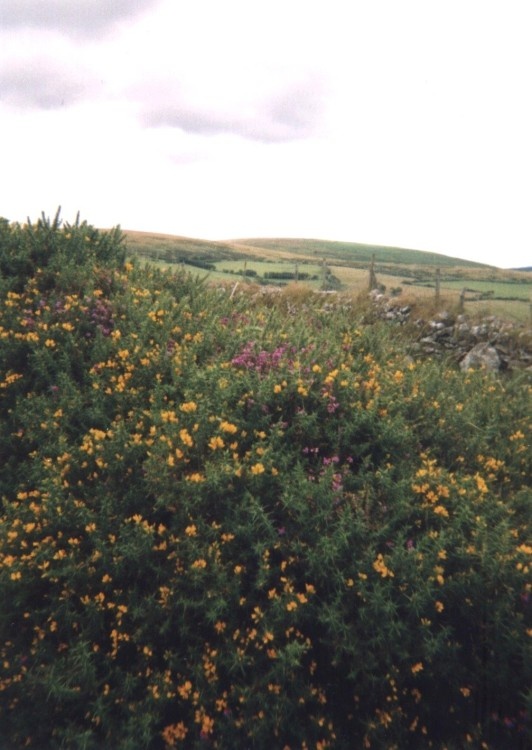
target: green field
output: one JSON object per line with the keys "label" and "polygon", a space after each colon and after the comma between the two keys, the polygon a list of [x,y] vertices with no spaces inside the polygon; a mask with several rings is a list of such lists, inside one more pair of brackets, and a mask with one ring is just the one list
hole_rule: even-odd
{"label": "green field", "polygon": [[[475,290],[481,293],[490,294],[496,299],[516,299],[530,301],[532,293],[532,281],[524,280],[516,282],[514,281],[497,281],[467,280],[467,287],[472,290]],[[464,286],[464,281],[454,281],[450,280],[445,282],[445,287],[451,289],[456,289],[461,290]]]}

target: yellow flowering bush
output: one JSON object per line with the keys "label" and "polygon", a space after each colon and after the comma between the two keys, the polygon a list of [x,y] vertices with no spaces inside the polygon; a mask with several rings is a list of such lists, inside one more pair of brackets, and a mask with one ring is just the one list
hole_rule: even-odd
{"label": "yellow flowering bush", "polygon": [[531,392],[525,376],[501,378],[410,359],[407,341],[385,324],[366,325],[355,308],[305,297],[300,315],[286,316],[283,310],[209,288],[197,277],[125,264],[120,232],[101,233],[84,223],[62,226],[58,218],[23,227],[0,222],[0,596],[0,746],[73,749],[280,748],[526,748],[531,740],[530,474]]}

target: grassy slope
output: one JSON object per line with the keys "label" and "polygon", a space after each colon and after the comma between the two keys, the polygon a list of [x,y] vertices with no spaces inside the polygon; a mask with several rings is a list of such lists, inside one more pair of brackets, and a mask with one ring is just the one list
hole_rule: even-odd
{"label": "grassy slope", "polygon": [[163,254],[168,251],[179,256],[190,256],[196,258],[217,260],[228,259],[237,259],[242,256],[241,251],[233,248],[230,243],[220,242],[163,234],[133,231],[126,230],[124,234],[126,235],[128,248],[132,253],[148,256],[153,253]]}
{"label": "grassy slope", "polygon": [[139,253],[150,252],[154,250],[171,250],[176,252],[191,253],[219,260],[224,258],[237,260],[243,256],[266,259],[302,259],[313,260],[326,258],[328,263],[337,262],[368,264],[375,254],[376,261],[382,264],[390,263],[411,266],[478,268],[487,269],[486,265],[430,252],[383,246],[309,239],[243,239],[220,242],[154,233],[126,231],[129,249]]}
{"label": "grassy slope", "polygon": [[250,246],[276,252],[281,251],[308,257],[324,257],[328,260],[367,263],[371,262],[373,255],[378,262],[385,263],[395,263],[413,265],[428,265],[434,267],[444,267],[453,266],[486,268],[483,264],[458,259],[435,253],[394,247],[310,239],[246,239],[233,241],[234,245]]}

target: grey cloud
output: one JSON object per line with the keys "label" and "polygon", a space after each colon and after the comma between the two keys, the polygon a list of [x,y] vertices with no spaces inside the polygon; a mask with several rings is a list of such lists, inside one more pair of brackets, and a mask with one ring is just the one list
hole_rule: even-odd
{"label": "grey cloud", "polygon": [[131,17],[155,4],[158,0],[2,0],[0,4],[0,28],[41,28],[84,36],[91,36],[99,33],[119,20]]}
{"label": "grey cloud", "polygon": [[279,94],[270,95],[251,103],[243,97],[241,103],[233,102],[229,109],[204,106],[187,102],[185,97],[178,95],[162,103],[145,103],[143,118],[145,124],[151,127],[165,126],[178,128],[188,133],[207,136],[212,135],[232,134],[251,140],[268,143],[291,141],[308,137],[314,133],[318,127],[323,107],[322,86],[320,81],[308,81],[303,83],[285,86]]}
{"label": "grey cloud", "polygon": [[203,135],[215,135],[225,131],[230,124],[212,114],[208,114],[199,110],[188,109],[186,104],[164,104],[160,105],[156,104],[153,108],[149,107],[143,117],[143,123],[149,127],[176,127],[188,133]]}
{"label": "grey cloud", "polygon": [[295,138],[312,134],[318,125],[324,106],[324,82],[320,79],[315,79],[298,84],[291,85],[268,103],[267,107],[272,121],[288,133],[292,132]]}
{"label": "grey cloud", "polygon": [[24,108],[54,109],[63,106],[69,106],[88,95],[93,88],[94,84],[90,77],[80,70],[77,75],[49,60],[34,59],[15,64],[4,70],[0,70],[0,100]]}

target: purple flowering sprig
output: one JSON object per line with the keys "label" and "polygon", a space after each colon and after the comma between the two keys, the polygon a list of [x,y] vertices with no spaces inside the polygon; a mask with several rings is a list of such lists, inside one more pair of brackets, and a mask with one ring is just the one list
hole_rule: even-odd
{"label": "purple flowering sprig", "polygon": [[109,336],[114,328],[113,312],[111,304],[108,301],[97,298],[88,300],[89,304],[88,319],[105,337]]}
{"label": "purple flowering sprig", "polygon": [[[323,456],[317,468],[313,469],[309,469],[308,476],[309,480],[313,482],[317,482],[327,477],[330,477],[331,488],[337,497],[338,501],[340,496],[344,490],[344,483],[346,476],[350,473],[353,462],[353,458],[349,456],[343,461],[337,454],[332,456]],[[305,446],[302,450],[303,455],[307,457],[319,458],[320,449],[317,447]]]}
{"label": "purple flowering sprig", "polygon": [[245,369],[256,372],[261,375],[277,370],[288,348],[286,345],[279,346],[271,352],[263,349],[257,351],[256,341],[248,341],[245,345],[241,352],[231,360],[231,364],[236,367]]}

